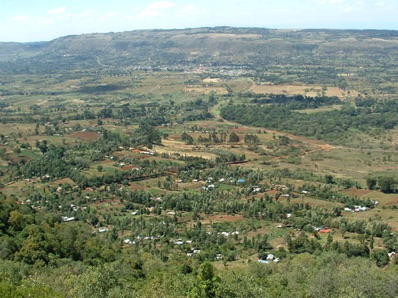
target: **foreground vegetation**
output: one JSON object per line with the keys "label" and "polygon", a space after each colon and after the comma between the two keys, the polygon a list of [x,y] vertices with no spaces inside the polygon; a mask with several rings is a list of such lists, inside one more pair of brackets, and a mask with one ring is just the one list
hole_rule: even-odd
{"label": "foreground vegetation", "polygon": [[[5,297],[356,297],[396,297],[398,236],[397,102],[395,97],[396,31],[302,31],[294,32],[262,29],[202,28],[189,31],[132,32],[109,34],[119,44],[103,43],[104,35],[92,35],[104,49],[91,52],[83,36],[61,38],[48,44],[0,44],[0,133],[0,296]],[[234,46],[226,57],[213,55],[218,46],[214,34]],[[258,56],[255,49],[274,48],[277,37],[282,39],[275,52]],[[206,46],[200,54],[193,54],[197,38],[203,38]],[[146,43],[131,43],[130,38],[139,34],[148,39]],[[236,54],[249,45],[253,52],[250,57]],[[16,58],[6,49],[12,46],[20,51]],[[380,76],[379,63],[390,67]],[[379,40],[383,39],[383,50],[392,55],[382,55]],[[176,41],[164,45],[161,40],[171,38]],[[187,41],[183,48],[177,38]],[[326,55],[332,63],[324,65]]]}

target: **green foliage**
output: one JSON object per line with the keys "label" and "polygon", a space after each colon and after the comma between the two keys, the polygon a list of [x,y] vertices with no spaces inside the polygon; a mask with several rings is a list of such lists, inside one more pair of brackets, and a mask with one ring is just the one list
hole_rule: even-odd
{"label": "green foliage", "polygon": [[395,178],[390,176],[383,176],[378,178],[378,185],[381,191],[385,193],[391,193],[396,191],[396,186],[397,182]]}
{"label": "green foliage", "polygon": [[133,144],[138,145],[143,145],[150,146],[154,144],[161,144],[161,135],[158,129],[157,129],[147,122],[141,122],[138,128],[134,131],[134,135]]}
{"label": "green foliage", "polygon": [[382,267],[388,264],[389,260],[389,258],[388,254],[386,250],[382,250],[378,249],[379,250],[373,250],[372,254],[372,258],[376,261],[377,266]]}
{"label": "green foliage", "polygon": [[[357,146],[371,147],[374,139],[390,150],[395,140],[386,136],[397,124],[398,105],[391,94],[396,94],[395,46],[396,32],[384,31],[301,30],[292,32],[255,28],[218,27],[167,31],[111,33],[102,48],[103,35],[92,35],[88,44],[85,36],[61,38],[54,43],[1,45],[20,49],[5,52],[1,63],[0,114],[5,131],[0,136],[1,150],[0,186],[7,196],[0,193],[0,297],[350,297],[398,297],[396,264],[388,258],[387,251],[398,251],[398,238],[394,229],[382,221],[377,208],[369,218],[346,217],[343,208],[357,205],[378,208],[371,199],[346,194],[340,190],[359,186],[357,181],[324,171],[313,172],[310,166],[300,170],[297,165],[306,163],[307,153],[314,161],[313,148],[280,133],[273,133],[273,140],[248,126],[238,130],[245,134],[243,144],[235,129],[238,125],[219,118],[210,121],[226,101],[230,103],[221,110],[221,117],[242,123],[286,131],[349,146],[348,137],[367,134],[373,137]],[[131,147],[161,145],[161,137],[181,135],[182,141],[193,145],[194,138],[183,130],[198,133],[198,148],[216,156],[213,160],[181,153],[152,156],[126,152]],[[262,83],[313,84],[324,86],[317,97],[299,95],[238,93],[242,89],[255,90],[245,80]],[[225,88],[227,95],[178,92],[182,84],[202,91],[212,87],[195,74],[178,75],[188,65],[203,64],[207,75],[220,77],[223,83],[214,86]],[[371,174],[366,181],[368,188],[390,193],[397,191],[397,179],[393,172]],[[383,153],[383,165],[394,162],[394,155],[385,152],[366,156],[366,164],[376,162]],[[329,85],[343,88],[347,100],[324,96]],[[260,264],[251,260],[272,253],[283,260],[278,263]],[[231,40],[222,39],[222,47],[231,49],[219,57],[213,55],[221,41],[212,34],[228,34]],[[343,241],[331,234],[326,237],[315,231],[315,227],[329,227],[343,236]],[[373,95],[349,101],[350,89],[368,93],[376,85]],[[244,67],[244,78],[234,78],[218,69],[229,69],[233,72]],[[185,47],[179,47],[173,37],[176,33]],[[333,156],[322,152],[314,156],[326,159]],[[146,59],[156,49],[156,62]],[[245,160],[249,153],[251,159],[240,168],[237,164]],[[95,50],[84,51],[97,39]],[[354,71],[354,76],[344,77],[339,74]],[[271,243],[279,243],[277,251],[272,251]],[[198,36],[203,48],[197,53]],[[97,67],[104,60],[109,67]],[[18,60],[8,55],[18,52]],[[342,52],[346,63],[341,67]],[[79,87],[69,88],[79,80]],[[289,169],[279,165],[291,163]],[[99,234],[98,227],[108,229]],[[126,170],[122,163],[135,169]],[[234,106],[234,101],[247,104]],[[131,69],[131,60],[138,64]],[[387,69],[380,73],[380,65]]]}
{"label": "green foliage", "polygon": [[214,266],[209,262],[207,261],[200,265],[199,272],[197,278],[197,282],[194,287],[189,293],[189,297],[194,298],[208,298],[223,297],[218,294],[218,290],[220,279],[216,274]]}
{"label": "green foliage", "polygon": [[189,145],[193,144],[194,140],[193,137],[188,134],[189,133],[184,132],[181,136],[181,140],[187,142],[185,143]]}
{"label": "green foliage", "polygon": [[366,183],[369,190],[374,190],[377,184],[377,179],[372,177],[367,177],[366,179]]}
{"label": "green foliage", "polygon": [[349,128],[365,132],[375,128],[388,129],[393,129],[398,121],[398,106],[397,101],[393,100],[378,102],[376,108],[371,111],[363,111],[364,108],[345,107],[341,110],[304,114],[293,111],[291,107],[287,106],[274,105],[261,107],[249,105],[230,105],[224,106],[221,110],[221,116],[226,119],[243,124],[269,128],[317,138],[335,142],[346,134]]}
{"label": "green foliage", "polygon": [[238,135],[234,132],[231,132],[229,136],[228,142],[229,141],[231,143],[236,143],[240,141],[240,139]]}

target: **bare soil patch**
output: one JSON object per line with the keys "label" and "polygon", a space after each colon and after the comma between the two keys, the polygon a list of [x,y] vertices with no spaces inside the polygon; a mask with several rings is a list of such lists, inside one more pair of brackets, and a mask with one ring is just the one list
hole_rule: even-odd
{"label": "bare soil patch", "polygon": [[73,186],[74,185],[75,185],[74,181],[69,178],[62,178],[64,179],[55,180],[50,183],[52,185],[59,185],[68,184]]}
{"label": "bare soil patch", "polygon": [[69,136],[74,137],[84,140],[93,140],[98,139],[99,135],[97,133],[93,132],[86,132],[80,131],[82,132],[77,132],[73,133]]}
{"label": "bare soil patch", "polygon": [[131,183],[129,186],[130,189],[133,190],[141,190],[145,189],[145,186],[142,185],[137,183]]}
{"label": "bare soil patch", "polygon": [[228,222],[234,222],[239,221],[243,219],[240,215],[212,215],[201,221],[202,224],[207,224],[211,223],[227,221]]}

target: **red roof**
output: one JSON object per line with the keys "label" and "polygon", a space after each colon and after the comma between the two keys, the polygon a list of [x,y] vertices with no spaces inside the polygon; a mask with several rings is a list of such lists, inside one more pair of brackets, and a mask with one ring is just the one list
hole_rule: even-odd
{"label": "red roof", "polygon": [[319,231],[321,233],[330,233],[333,231],[329,229],[324,229]]}

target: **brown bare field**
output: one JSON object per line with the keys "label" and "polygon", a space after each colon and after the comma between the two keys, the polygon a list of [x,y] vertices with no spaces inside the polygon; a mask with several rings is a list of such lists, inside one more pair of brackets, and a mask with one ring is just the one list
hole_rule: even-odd
{"label": "brown bare field", "polygon": [[243,219],[240,215],[211,215],[202,220],[201,221],[202,224],[207,224],[219,222],[223,222],[225,221],[230,222],[234,222],[239,221]]}
{"label": "brown bare field", "polygon": [[61,179],[55,180],[50,183],[50,185],[55,186],[66,184],[73,185],[71,186],[75,185],[75,182],[69,178],[65,178]]}
{"label": "brown bare field", "polygon": [[[307,85],[302,86],[294,85],[255,85],[252,91],[258,94],[284,94],[288,96],[298,95],[299,94],[313,97],[321,95],[323,91],[322,86],[311,85],[307,86]],[[336,96],[340,98],[348,98],[350,97],[355,98],[360,94],[354,90],[350,90],[350,95],[348,92],[341,89],[337,87],[327,87],[324,93],[327,96]]]}
{"label": "brown bare field", "polygon": [[95,132],[86,132],[80,131],[82,132],[75,132],[70,135],[71,137],[75,137],[84,140],[94,140],[98,138],[100,136]]}
{"label": "brown bare field", "polygon": [[146,189],[146,187],[138,183],[132,183],[127,187],[131,190],[142,190]]}
{"label": "brown bare field", "polygon": [[356,196],[360,197],[367,196],[373,192],[372,190],[368,190],[360,189],[350,188],[352,189],[345,190],[341,192],[349,195],[352,196]]}
{"label": "brown bare field", "polygon": [[127,165],[120,168],[124,171],[130,170],[137,167],[138,166],[131,165]]}

